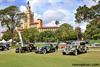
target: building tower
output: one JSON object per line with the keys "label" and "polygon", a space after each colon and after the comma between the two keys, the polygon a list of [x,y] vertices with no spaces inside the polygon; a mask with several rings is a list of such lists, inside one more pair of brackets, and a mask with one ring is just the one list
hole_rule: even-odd
{"label": "building tower", "polygon": [[26,8],[27,6],[27,12],[26,13],[27,17],[27,21],[24,22],[27,22],[26,25],[27,30],[29,27],[30,29],[30,25],[34,23],[34,14],[32,14],[32,13],[29,1],[28,0],[27,4]]}
{"label": "building tower", "polygon": [[42,28],[42,23],[43,23],[42,19],[37,19],[37,24],[38,22],[37,26],[38,30],[40,28]]}

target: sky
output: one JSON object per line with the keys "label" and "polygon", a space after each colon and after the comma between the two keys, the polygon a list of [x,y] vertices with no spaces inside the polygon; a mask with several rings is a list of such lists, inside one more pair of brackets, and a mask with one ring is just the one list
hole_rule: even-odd
{"label": "sky", "polygon": [[[76,11],[76,10],[79,6],[86,5],[89,7],[96,4],[96,2],[94,2],[91,0],[0,0],[0,9],[3,9],[11,5],[16,5],[20,8],[20,12],[21,10],[22,12],[26,10],[26,5],[27,1],[29,1],[31,6],[31,9],[34,14],[34,16],[35,20],[39,18],[42,18],[43,20],[44,26],[55,26],[55,22],[57,19],[60,23],[61,24],[66,23],[70,24],[75,27],[78,26],[79,26],[83,29],[81,30],[85,30],[86,24],[87,23],[77,24],[75,22],[75,15],[74,15]],[[3,29],[0,25],[0,33]]]}

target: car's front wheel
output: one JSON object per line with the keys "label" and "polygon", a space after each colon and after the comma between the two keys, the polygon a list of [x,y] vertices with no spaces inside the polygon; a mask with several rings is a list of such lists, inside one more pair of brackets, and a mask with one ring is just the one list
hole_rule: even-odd
{"label": "car's front wheel", "polygon": [[14,52],[19,53],[19,51],[17,50]]}
{"label": "car's front wheel", "polygon": [[42,53],[45,54],[46,54],[46,49],[43,49]]}
{"label": "car's front wheel", "polygon": [[76,57],[78,55],[78,51],[76,49],[74,54],[75,54]]}

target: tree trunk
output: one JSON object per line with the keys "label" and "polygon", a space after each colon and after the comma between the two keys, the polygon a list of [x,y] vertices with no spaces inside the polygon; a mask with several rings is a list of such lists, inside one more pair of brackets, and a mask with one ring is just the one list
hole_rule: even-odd
{"label": "tree trunk", "polygon": [[12,41],[11,46],[14,46],[14,31],[11,31],[11,35]]}

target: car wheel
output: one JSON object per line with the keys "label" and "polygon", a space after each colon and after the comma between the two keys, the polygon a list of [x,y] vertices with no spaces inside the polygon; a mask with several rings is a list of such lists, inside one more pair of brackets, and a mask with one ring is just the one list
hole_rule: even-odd
{"label": "car wheel", "polygon": [[78,51],[76,49],[74,54],[75,54],[76,57],[78,55]]}
{"label": "car wheel", "polygon": [[24,53],[24,51],[22,50],[19,52]]}
{"label": "car wheel", "polygon": [[19,51],[16,51],[16,53],[19,53]]}
{"label": "car wheel", "polygon": [[38,53],[36,50],[35,53]]}
{"label": "car wheel", "polygon": [[56,52],[56,48],[52,51],[55,52]]}
{"label": "car wheel", "polygon": [[45,54],[46,54],[46,49],[43,49],[42,53]]}
{"label": "car wheel", "polygon": [[66,55],[66,53],[64,52],[61,53],[64,55]]}
{"label": "car wheel", "polygon": [[84,52],[87,53],[87,50]]}

